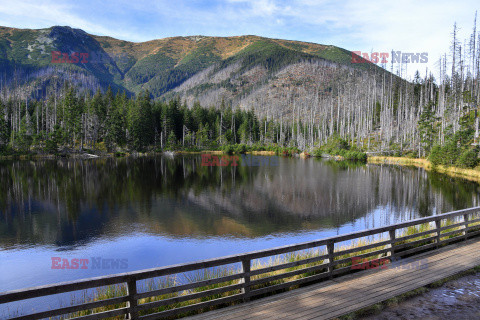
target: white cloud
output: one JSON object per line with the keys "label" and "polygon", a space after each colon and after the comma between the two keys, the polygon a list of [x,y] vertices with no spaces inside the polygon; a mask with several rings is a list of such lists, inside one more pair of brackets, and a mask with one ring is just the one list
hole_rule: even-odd
{"label": "white cloud", "polygon": [[254,15],[265,16],[271,16],[279,12],[280,7],[272,0],[227,0],[228,3],[245,5],[249,10],[250,14]]}
{"label": "white cloud", "polygon": [[78,9],[78,5],[74,4],[69,4],[68,2],[48,1],[14,0],[16,2],[0,0],[0,25],[22,28],[47,28],[55,25],[68,26],[81,29],[94,34],[107,35],[116,35],[120,37],[127,37],[132,35],[129,33],[120,33],[105,26],[100,22],[94,22],[87,18],[82,17],[77,14]]}
{"label": "white cloud", "polygon": [[[64,0],[60,2],[51,0],[42,1],[22,0],[10,1],[0,0],[0,25],[34,28],[48,27],[54,25],[69,25],[94,34],[108,35],[127,40],[142,41],[169,36],[198,34],[223,36],[249,34],[337,45],[349,50],[357,50],[365,52],[399,50],[405,52],[429,52],[428,69],[435,68],[435,62],[441,54],[448,51],[453,23],[457,21],[460,28],[460,39],[468,37],[471,32],[477,1],[459,0],[453,2],[442,0],[437,1],[427,0],[419,2],[411,0],[399,1],[380,1],[370,2],[354,0],[335,1],[331,0],[202,0],[193,1],[185,0],[170,1],[166,0],[151,1],[143,0],[132,1],[126,0],[96,2],[89,0],[78,2]],[[410,75],[417,66],[424,72],[425,65],[408,65]]]}
{"label": "white cloud", "polygon": [[[469,37],[473,25],[474,13],[478,4],[474,1],[415,1],[411,0],[399,1],[379,1],[371,2],[351,0],[340,1],[295,0],[292,5],[292,10],[278,10],[284,15],[300,23],[309,24],[329,31],[328,42],[351,50],[389,52],[393,49],[405,52],[429,52],[429,64],[414,64],[408,65],[408,74],[412,76],[417,68],[423,73],[426,67],[437,72],[436,62],[441,55],[449,50],[451,32],[455,21],[462,28],[459,33],[461,39]],[[321,43],[326,40],[319,38],[315,39],[314,35],[310,35],[313,41]]]}

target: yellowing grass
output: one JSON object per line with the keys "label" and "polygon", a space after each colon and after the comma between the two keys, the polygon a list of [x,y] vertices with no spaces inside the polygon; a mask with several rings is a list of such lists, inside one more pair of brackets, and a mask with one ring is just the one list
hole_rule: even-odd
{"label": "yellowing grass", "polygon": [[440,173],[443,173],[453,177],[460,177],[471,181],[480,182],[480,170],[478,167],[473,169],[465,169],[454,167],[448,167],[440,165],[434,166],[426,159],[415,159],[400,157],[393,157],[373,156],[368,158],[366,162],[376,164],[388,164],[410,166],[414,166],[423,168],[427,170],[434,170]]}

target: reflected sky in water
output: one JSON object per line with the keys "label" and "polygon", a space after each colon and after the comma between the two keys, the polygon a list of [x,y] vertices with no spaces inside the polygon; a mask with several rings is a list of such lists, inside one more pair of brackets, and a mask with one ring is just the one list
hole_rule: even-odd
{"label": "reflected sky in water", "polygon": [[[149,268],[221,256],[307,241],[390,224],[478,205],[478,184],[414,168],[374,165],[360,165],[309,159],[280,158],[278,166],[203,167],[199,156],[77,160],[0,161],[0,291]],[[101,268],[81,270],[52,270],[51,257],[87,259],[94,257],[105,259],[127,259],[128,268]]]}

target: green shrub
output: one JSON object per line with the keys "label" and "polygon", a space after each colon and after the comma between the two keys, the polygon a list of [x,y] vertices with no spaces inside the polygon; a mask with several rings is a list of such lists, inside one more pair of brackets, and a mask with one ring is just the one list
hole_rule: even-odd
{"label": "green shrub", "polygon": [[442,156],[442,147],[438,145],[434,145],[436,146],[433,146],[430,152],[428,159],[431,163],[433,165],[438,165],[442,164],[443,161]]}
{"label": "green shrub", "polygon": [[321,157],[323,154],[324,153],[322,149],[320,148],[315,148],[313,152],[313,156],[317,157]]}
{"label": "green shrub", "polygon": [[413,159],[417,158],[417,154],[418,156],[417,152],[413,151],[408,151],[410,152],[405,153],[405,157],[408,158]]}
{"label": "green shrub", "polygon": [[327,140],[326,144],[321,147],[325,153],[330,154],[335,154],[335,151],[338,155],[338,150],[349,150],[350,148],[349,144],[348,143],[345,139],[343,139],[338,136],[332,136]]}
{"label": "green shrub", "polygon": [[332,149],[326,151],[325,149],[321,148],[317,148],[313,151],[313,155],[317,157],[321,157],[324,154],[328,154],[332,156],[340,156],[347,160],[365,162],[367,161],[367,155],[366,153],[361,151],[354,148],[342,149],[338,148]]}
{"label": "green shrub", "polygon": [[235,149],[235,146],[231,145],[226,145],[222,147],[222,151],[230,155],[234,153]]}
{"label": "green shrub", "polygon": [[475,167],[478,163],[478,160],[477,151],[473,149],[467,149],[461,153],[455,164],[459,167],[464,168],[471,168]]}
{"label": "green shrub", "polygon": [[451,166],[457,164],[457,160],[460,156],[460,150],[458,149],[456,141],[449,141],[443,146],[435,145],[431,150],[430,154],[428,158],[430,162],[434,165],[440,165]]}
{"label": "green shrub", "polygon": [[235,153],[240,154],[245,154],[248,150],[247,146],[244,144],[237,144],[235,148]]}
{"label": "green shrub", "polygon": [[442,149],[443,157],[445,166],[446,165],[454,165],[460,154],[460,151],[457,146],[457,142],[455,141],[451,141],[447,143],[442,147]]}
{"label": "green shrub", "polygon": [[49,139],[45,141],[45,151],[50,154],[54,154],[58,153],[58,145],[55,139]]}
{"label": "green shrub", "polygon": [[277,151],[277,153],[285,156],[293,156],[295,154],[300,153],[300,150],[298,148],[294,147],[280,147],[279,151]]}
{"label": "green shrub", "polygon": [[5,156],[10,155],[15,153],[13,148],[9,145],[7,144],[3,145],[0,145],[0,155]]}
{"label": "green shrub", "polygon": [[243,144],[229,144],[231,145],[226,145],[221,147],[220,150],[228,154],[242,154],[248,152],[246,151],[254,150],[254,148],[248,148],[247,145]]}
{"label": "green shrub", "polygon": [[352,151],[343,151],[341,155],[343,156],[345,160],[357,161],[366,162],[367,160],[367,156],[365,152],[350,150]]}

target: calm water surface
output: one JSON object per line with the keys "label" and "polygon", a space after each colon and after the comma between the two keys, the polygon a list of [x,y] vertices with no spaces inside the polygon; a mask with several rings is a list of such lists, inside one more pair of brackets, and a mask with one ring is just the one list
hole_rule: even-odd
{"label": "calm water surface", "polygon": [[[145,158],[76,160],[0,161],[0,292],[27,287],[186,262],[290,244],[376,227],[477,205],[479,186],[475,183],[426,172],[421,169],[374,165],[353,165],[309,159],[280,158],[278,166],[248,167],[202,167],[200,156],[182,156],[174,158],[159,157]],[[52,257],[85,259],[122,260],[124,264],[83,269],[61,270],[52,269]]]}

